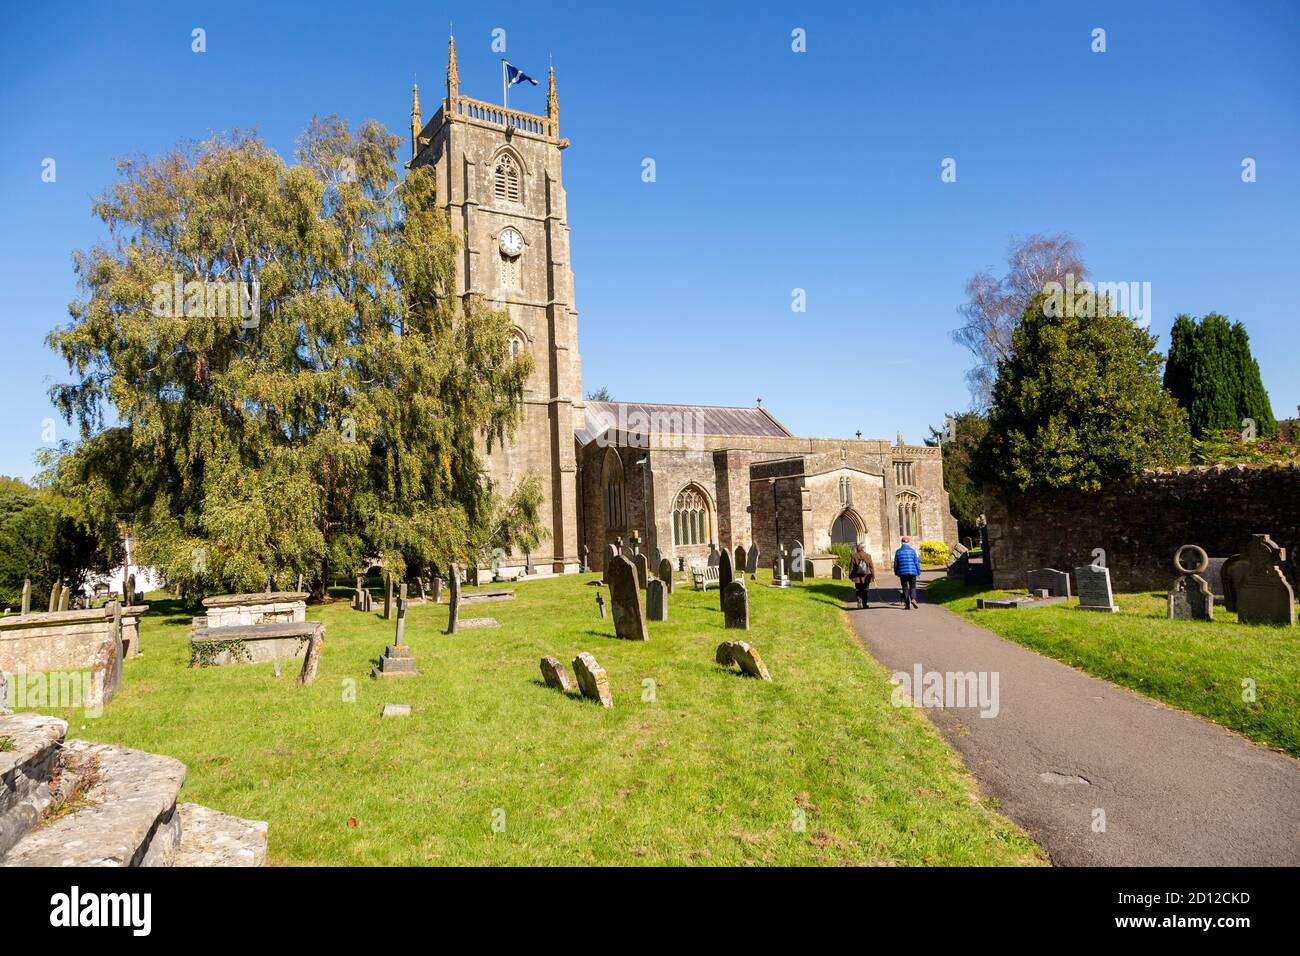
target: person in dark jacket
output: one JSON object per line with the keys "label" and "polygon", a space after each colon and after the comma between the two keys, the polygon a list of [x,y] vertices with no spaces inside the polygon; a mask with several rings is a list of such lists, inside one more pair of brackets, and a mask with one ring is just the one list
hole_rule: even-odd
{"label": "person in dark jacket", "polygon": [[910,536],[904,535],[901,540],[901,545],[895,552],[893,559],[893,571],[900,581],[900,589],[905,609],[913,609],[916,605],[916,582],[920,572],[920,563],[917,553],[910,543]]}
{"label": "person in dark jacket", "polygon": [[851,553],[850,558],[849,578],[854,583],[857,598],[860,608],[869,608],[869,587],[875,576],[873,559],[862,544],[858,542]]}

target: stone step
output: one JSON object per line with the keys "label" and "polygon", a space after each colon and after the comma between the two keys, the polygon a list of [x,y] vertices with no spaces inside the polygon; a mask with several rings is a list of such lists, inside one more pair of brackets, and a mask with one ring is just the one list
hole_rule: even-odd
{"label": "stone step", "polygon": [[0,862],[4,866],[169,866],[180,844],[180,819],[176,813],[176,800],[186,775],[185,765],[175,759],[111,745],[74,741],[65,745],[60,759],[65,772],[81,782],[81,793],[63,793],[64,798],[71,797],[69,812],[54,817],[21,837]]}
{"label": "stone step", "polygon": [[171,866],[198,867],[249,867],[266,865],[268,823],[235,817],[203,806],[187,803],[178,806],[176,812],[179,818],[181,835],[179,848],[171,861]]}
{"label": "stone step", "polygon": [[67,729],[66,722],[57,718],[27,713],[0,715],[0,792],[0,859],[38,823],[52,798],[49,784],[59,750]]}

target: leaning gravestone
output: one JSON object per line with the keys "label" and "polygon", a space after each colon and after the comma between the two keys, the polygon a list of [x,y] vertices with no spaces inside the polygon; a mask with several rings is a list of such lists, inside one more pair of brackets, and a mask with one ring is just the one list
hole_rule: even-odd
{"label": "leaning gravestone", "polygon": [[298,686],[308,686],[316,681],[325,632],[325,625],[318,623],[308,640],[308,644],[304,658],[302,667],[297,680]]}
{"label": "leaning gravestone", "polygon": [[1074,572],[1079,601],[1075,609],[1113,613],[1119,610],[1114,604],[1109,572],[1108,568],[1092,564],[1074,568]]}
{"label": "leaning gravestone", "polygon": [[643,590],[647,587],[650,576],[650,571],[649,562],[647,556],[638,551],[635,555],[633,561],[637,576],[637,587]]}
{"label": "leaning gravestone", "polygon": [[724,614],[724,628],[748,630],[749,624],[748,591],[741,581],[732,581],[722,589],[722,607]]}
{"label": "leaning gravestone", "polygon": [[772,679],[758,651],[745,641],[725,642],[715,653],[715,661],[723,666],[729,666],[732,662],[737,665],[745,675],[768,681]]}
{"label": "leaning gravestone", "polygon": [[746,573],[755,576],[758,569],[760,557],[760,552],[757,543],[752,543],[747,553],[745,565]]}
{"label": "leaning gravestone", "polygon": [[603,707],[608,708],[613,706],[607,674],[590,653],[581,652],[574,659],[572,663],[578,686],[583,697],[596,701]]}
{"label": "leaning gravestone", "polygon": [[605,572],[605,578],[610,590],[610,599],[617,638],[628,640],[648,640],[648,635],[634,565],[625,558],[621,556],[612,559]]}
{"label": "leaning gravestone", "polygon": [[543,656],[540,662],[540,667],[544,681],[548,687],[567,693],[575,689],[575,685],[563,663],[551,656]]}
{"label": "leaning gravestone", "polygon": [[969,547],[959,543],[953,547],[946,565],[946,577],[954,579],[963,579],[969,569]]}
{"label": "leaning gravestone", "polygon": [[805,556],[803,547],[801,542],[796,540],[790,550],[790,558],[788,568],[789,580],[803,582],[805,575]]}
{"label": "leaning gravestone", "polygon": [[657,568],[657,576],[665,585],[668,593],[671,594],[673,590],[673,573],[671,563],[666,557],[659,561]]}
{"label": "leaning gravestone", "polygon": [[1194,545],[1184,545],[1175,552],[1173,563],[1178,576],[1171,585],[1167,598],[1168,618],[1178,620],[1213,620],[1214,595],[1207,581],[1199,575],[1208,568],[1209,560],[1204,550]]}
{"label": "leaning gravestone", "polygon": [[1047,590],[1048,596],[1069,598],[1071,594],[1070,581],[1068,573],[1049,568],[1029,570],[1027,577],[1027,591],[1031,594],[1036,594],[1041,590]]}
{"label": "leaning gravestone", "polygon": [[1248,563],[1248,570],[1237,594],[1237,614],[1240,622],[1250,624],[1267,624],[1291,626],[1295,624],[1295,612],[1294,593],[1280,566],[1286,559],[1286,552],[1266,534],[1255,534],[1247,545],[1244,553]]}
{"label": "leaning gravestone", "polygon": [[656,579],[649,582],[646,592],[646,615],[648,620],[655,621],[668,621],[668,592],[664,581]]}
{"label": "leaning gravestone", "polygon": [[723,550],[720,555],[718,566],[718,582],[720,607],[725,607],[725,592],[727,587],[734,579],[731,555],[729,551]]}
{"label": "leaning gravestone", "polygon": [[450,565],[449,582],[449,613],[447,634],[454,634],[458,624],[461,594],[459,567],[456,563]]}

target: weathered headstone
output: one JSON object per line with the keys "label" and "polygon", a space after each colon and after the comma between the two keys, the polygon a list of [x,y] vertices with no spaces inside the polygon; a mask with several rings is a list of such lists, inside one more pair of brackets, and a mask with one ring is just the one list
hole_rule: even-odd
{"label": "weathered headstone", "polygon": [[613,706],[612,697],[606,672],[589,652],[581,652],[574,659],[572,664],[579,689],[583,697],[596,701],[603,707],[608,708]]}
{"label": "weathered headstone", "polygon": [[749,625],[748,591],[741,581],[733,581],[722,588],[722,607],[724,614],[724,628],[747,630]]}
{"label": "weathered headstone", "polygon": [[384,703],[381,713],[381,718],[409,717],[411,714],[411,706],[407,704]]}
{"label": "weathered headstone", "polygon": [[741,576],[745,573],[746,551],[743,546],[737,545],[734,550],[733,561],[733,569],[734,573],[737,577]]}
{"label": "weathered headstone", "polygon": [[729,667],[735,662],[732,653],[733,642],[729,641],[725,641],[718,646],[715,652],[715,662],[721,666],[725,667]]}
{"label": "weathered headstone", "polygon": [[727,587],[734,579],[731,554],[724,549],[720,554],[718,566],[718,582],[720,607],[725,607],[726,602],[725,593]]}
{"label": "weathered headstone", "polygon": [[1221,575],[1224,597],[1224,604],[1227,610],[1235,612],[1237,608],[1237,595],[1249,569],[1249,564],[1244,553],[1237,553],[1227,558],[1221,569]]}
{"label": "weathered headstone", "polygon": [[443,579],[439,576],[435,576],[432,582],[432,602],[435,604],[440,604],[443,585]]}
{"label": "weathered headstone", "polygon": [[610,590],[610,599],[617,638],[628,640],[648,640],[640,590],[637,584],[635,568],[630,560],[620,556],[613,559],[605,572],[605,578]]}
{"label": "weathered headstone", "polygon": [[57,610],[60,597],[61,585],[61,581],[56,579],[52,587],[49,598],[47,611],[52,613]]}
{"label": "weathered headstone", "polygon": [[1206,570],[1202,574],[1210,588],[1211,592],[1217,603],[1223,603],[1225,595],[1224,591],[1222,570],[1228,558],[1224,557],[1209,557]]}
{"label": "weathered headstone", "polygon": [[567,693],[575,690],[575,685],[563,663],[551,656],[543,656],[540,661],[540,667],[544,682],[549,687]]}
{"label": "weathered headstone", "polygon": [[790,558],[788,568],[788,574],[791,581],[802,582],[805,577],[805,555],[802,543],[796,540],[790,550]]}
{"label": "weathered headstone", "polygon": [[718,649],[715,655],[715,661],[726,666],[723,662],[724,657],[730,657],[729,663],[737,664],[743,673],[749,676],[768,681],[772,679],[758,651],[745,641],[728,642]]}
{"label": "weathered headstone", "polygon": [[606,617],[606,603],[602,592],[598,590],[596,596],[596,601],[598,608],[600,617],[603,621]]}
{"label": "weathered headstone", "polygon": [[30,613],[31,603],[31,583],[30,579],[24,579],[21,601],[21,614],[25,615]]}
{"label": "weathered headstone", "polygon": [[297,679],[297,685],[302,686],[309,686],[316,680],[325,632],[325,625],[318,623],[308,640],[308,644],[305,654],[302,667]]}
{"label": "weathered headstone", "polygon": [[637,552],[634,556],[633,563],[636,571],[638,588],[643,590],[647,587],[650,576],[650,570],[648,558],[645,554]]}
{"label": "weathered headstone", "polygon": [[646,615],[648,620],[655,621],[668,621],[668,593],[665,583],[661,580],[656,579],[649,582],[646,593]]}
{"label": "weathered headstone", "polygon": [[391,619],[394,594],[394,584],[391,572],[385,571],[385,588],[383,618],[386,620]]}
{"label": "weathered headstone", "polygon": [[[404,594],[398,598],[397,611],[397,617],[394,644],[404,644],[404,634],[406,619],[407,602]],[[405,585],[403,585],[403,591],[405,591]]]}
{"label": "weathered headstone", "polygon": [[585,544],[580,549],[581,560],[579,572],[582,573],[590,573],[590,568],[588,563],[589,551],[589,547]]}
{"label": "weathered headstone", "polygon": [[760,551],[756,542],[752,543],[747,553],[745,567],[746,572],[752,576],[756,575],[758,569],[760,557]]}
{"label": "weathered headstone", "polygon": [[1249,567],[1236,596],[1238,620],[1243,624],[1267,624],[1291,626],[1295,624],[1295,604],[1294,593],[1280,566],[1286,559],[1286,552],[1266,534],[1254,534],[1244,551]]}
{"label": "weathered headstone", "polygon": [[1070,579],[1068,573],[1049,568],[1029,570],[1027,577],[1027,591],[1032,594],[1045,589],[1050,597],[1071,597]]}
{"label": "weathered headstone", "polygon": [[969,548],[962,544],[956,544],[952,550],[946,565],[946,577],[954,579],[964,579],[970,565]]}
{"label": "weathered headstone", "polygon": [[449,582],[449,613],[447,634],[454,634],[458,623],[461,594],[459,571],[458,565],[454,563],[450,565]]}
{"label": "weathered headstone", "polygon": [[832,580],[844,580],[844,569],[840,564],[836,563],[832,569]]}
{"label": "weathered headstone", "polygon": [[1112,588],[1108,568],[1092,564],[1074,568],[1074,573],[1079,602],[1074,609],[1081,610],[1117,613],[1118,609],[1114,604]]}
{"label": "weathered headstone", "polygon": [[710,551],[707,560],[707,566],[714,567],[719,566],[720,556],[720,552],[716,544],[711,542],[710,545]]}
{"label": "weathered headstone", "polygon": [[665,585],[669,594],[673,592],[674,577],[671,562],[666,558],[662,558],[659,562],[657,568],[657,576]]}
{"label": "weathered headstone", "polygon": [[71,588],[65,585],[61,589],[60,593],[58,611],[66,611],[70,609],[71,592]]}
{"label": "weathered headstone", "polygon": [[1174,553],[1173,563],[1178,576],[1171,585],[1167,597],[1168,619],[1191,620],[1213,620],[1214,595],[1207,581],[1199,575],[1208,568],[1209,559],[1204,550],[1194,545],[1184,545]]}
{"label": "weathered headstone", "polygon": [[402,597],[398,601],[394,643],[386,647],[384,655],[380,660],[380,666],[373,671],[373,676],[415,676],[416,670],[412,649],[404,641],[406,602]]}
{"label": "weathered headstone", "polygon": [[608,568],[612,559],[621,555],[621,546],[614,544],[610,544],[606,546],[605,567]]}

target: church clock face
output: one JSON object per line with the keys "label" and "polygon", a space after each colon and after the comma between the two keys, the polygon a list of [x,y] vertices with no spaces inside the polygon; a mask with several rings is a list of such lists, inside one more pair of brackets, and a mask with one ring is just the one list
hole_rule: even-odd
{"label": "church clock face", "polygon": [[505,256],[516,257],[522,252],[523,244],[523,237],[514,227],[508,227],[501,232],[499,239],[500,250]]}

